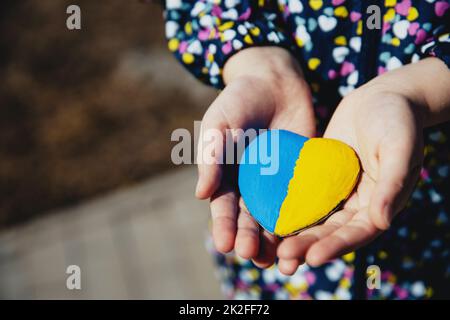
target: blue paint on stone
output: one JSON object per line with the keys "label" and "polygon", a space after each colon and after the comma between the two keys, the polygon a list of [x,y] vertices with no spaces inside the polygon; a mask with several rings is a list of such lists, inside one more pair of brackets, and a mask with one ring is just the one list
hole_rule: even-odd
{"label": "blue paint on stone", "polygon": [[[268,130],[259,135],[248,145],[243,154],[240,161],[238,183],[240,191],[248,210],[263,228],[272,233],[274,232],[275,226],[279,215],[279,211],[287,193],[289,182],[293,175],[296,162],[299,156],[300,151],[308,138],[296,134],[285,130]],[[268,160],[277,161],[278,170],[272,174],[260,174],[266,170],[266,172],[271,165],[276,166],[273,162],[268,162]]]}

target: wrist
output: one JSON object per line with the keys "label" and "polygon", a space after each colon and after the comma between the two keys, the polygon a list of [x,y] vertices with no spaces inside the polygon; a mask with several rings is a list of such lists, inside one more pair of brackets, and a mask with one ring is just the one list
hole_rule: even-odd
{"label": "wrist", "polygon": [[[297,103],[293,104],[292,101],[298,101],[298,97],[307,97],[310,101],[310,88],[305,80],[300,66],[290,52],[285,49],[278,47],[252,47],[241,51],[231,57],[224,66],[224,71],[223,75],[225,84],[236,83],[251,83],[256,86],[264,88],[264,92],[272,97],[277,108],[298,107]],[[301,107],[313,107],[309,104],[303,103]]]}
{"label": "wrist", "polygon": [[450,73],[447,67],[443,62],[436,58],[428,58],[416,63],[407,65],[398,69],[384,74],[371,81],[367,85],[377,86],[386,92],[394,93],[403,97],[408,100],[411,106],[417,109],[424,126],[430,126],[450,120],[450,96],[448,88],[450,88]]}
{"label": "wrist", "polygon": [[412,72],[406,67],[390,72],[389,72],[375,78],[365,85],[375,92],[378,99],[382,98],[388,101],[394,97],[403,101],[410,107],[416,116],[416,120],[420,122],[424,127],[430,120],[430,109],[425,96],[423,88],[422,88]]}
{"label": "wrist", "polygon": [[301,78],[303,81],[303,75],[300,67],[298,63],[291,54],[285,49],[278,47],[251,47],[238,52],[227,61],[224,67],[223,76],[225,85],[238,78],[247,77],[251,77],[270,80],[275,84],[291,78]]}

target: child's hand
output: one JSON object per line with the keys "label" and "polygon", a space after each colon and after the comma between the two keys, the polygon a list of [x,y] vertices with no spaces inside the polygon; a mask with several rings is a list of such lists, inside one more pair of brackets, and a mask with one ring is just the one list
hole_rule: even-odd
{"label": "child's hand", "polygon": [[[315,135],[315,121],[309,89],[303,78],[300,68],[288,52],[283,49],[274,47],[247,48],[233,56],[226,64],[223,76],[227,85],[206,112],[202,121],[202,133],[209,129],[218,129],[223,132],[227,129],[271,128],[286,129],[305,136]],[[278,243],[277,239],[261,229],[246,211],[238,191],[236,179],[231,178],[237,173],[230,165],[204,164],[199,163],[199,177],[196,193],[197,197],[202,199],[211,198],[212,226],[213,240],[218,251],[225,253],[235,249],[238,255],[247,259],[253,259],[255,263],[262,267],[267,267],[274,263]],[[199,158],[202,149],[199,144]]]}
{"label": "child's hand", "polygon": [[449,73],[445,65],[436,59],[428,59],[419,63],[405,67],[378,77],[355,91],[345,98],[337,108],[326,130],[325,137],[341,140],[352,146],[359,156],[363,171],[357,188],[340,211],[335,213],[323,224],[284,240],[279,246],[278,250],[280,270],[288,275],[294,273],[298,266],[306,261],[310,266],[318,266],[368,243],[389,227],[393,218],[405,205],[414,187],[421,168],[423,156],[423,127],[448,118],[450,105],[450,97],[448,93]]}

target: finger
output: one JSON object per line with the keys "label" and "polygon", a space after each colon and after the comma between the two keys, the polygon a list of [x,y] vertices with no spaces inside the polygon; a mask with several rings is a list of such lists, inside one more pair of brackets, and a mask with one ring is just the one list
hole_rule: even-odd
{"label": "finger", "polygon": [[282,274],[283,273],[285,275],[290,276],[294,274],[298,268],[301,263],[296,259],[289,259],[291,260],[285,259],[280,259],[278,262],[278,268]]}
{"label": "finger", "polygon": [[301,262],[304,262],[307,251],[313,244],[331,234],[350,220],[353,216],[354,212],[347,210],[343,210],[333,214],[324,224],[313,227],[302,232],[297,235],[284,239],[280,245],[277,252],[280,259],[297,259]]}
{"label": "finger", "polygon": [[221,181],[223,160],[226,134],[227,129],[246,129],[250,127],[266,127],[273,114],[273,101],[267,98],[267,92],[263,92],[261,88],[257,87],[247,88],[249,84],[236,81],[228,85],[224,89],[211,105],[202,120],[198,145],[197,159],[199,174],[199,178],[196,189],[196,196],[201,199],[209,198],[219,186]]}
{"label": "finger", "polygon": [[367,213],[367,207],[357,213],[350,221],[329,235],[321,239],[312,245],[308,250],[306,254],[306,260],[309,265],[316,267],[321,265],[333,259],[355,250],[376,238],[381,232],[381,230],[377,229],[370,220]]}
{"label": "finger", "polygon": [[235,250],[238,255],[244,259],[250,259],[255,258],[258,254],[259,248],[259,244],[260,230],[259,226],[250,215],[244,206],[240,205],[240,210],[237,223],[238,226],[235,244]]}
{"label": "finger", "polygon": [[202,120],[197,148],[198,180],[195,195],[200,199],[205,199],[210,197],[218,188],[221,182],[222,174],[222,170],[221,166],[223,153],[225,132],[227,128],[227,123],[225,118],[211,107],[205,114]]}
{"label": "finger", "polygon": [[269,232],[265,230],[260,233],[260,240],[259,251],[258,256],[253,259],[253,263],[260,268],[267,268],[274,264],[276,259],[276,255],[277,249],[280,239],[277,237],[269,233]]}
{"label": "finger", "polygon": [[237,194],[232,190],[225,190],[215,193],[211,199],[210,205],[212,217],[212,230],[213,240],[217,251],[224,253],[230,252],[234,247],[237,229],[237,225],[236,221],[238,208],[238,203]]}
{"label": "finger", "polygon": [[287,238],[283,240],[278,249],[278,258],[287,260],[298,259],[303,262],[307,251],[310,246],[336,229],[336,227],[330,225],[326,226],[322,224],[321,226],[317,226],[305,231],[298,235]]}
{"label": "finger", "polygon": [[377,180],[373,194],[370,200],[369,211],[369,215],[374,225],[379,229],[384,230],[388,229],[394,216],[404,205],[415,183],[420,171],[420,155],[414,155],[414,144],[406,141],[400,146],[385,147],[379,151],[379,168]]}

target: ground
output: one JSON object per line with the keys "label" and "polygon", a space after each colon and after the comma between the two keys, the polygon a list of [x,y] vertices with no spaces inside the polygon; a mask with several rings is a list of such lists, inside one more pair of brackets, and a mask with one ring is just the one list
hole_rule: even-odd
{"label": "ground", "polygon": [[[156,4],[145,4],[137,0],[114,0],[102,1],[80,0],[62,1],[48,0],[3,0],[0,6],[0,68],[2,72],[0,88],[0,226],[3,228],[27,221],[56,208],[67,207],[114,189],[126,187],[173,168],[170,159],[170,132],[179,127],[191,129],[195,120],[200,120],[205,109],[215,95],[215,91],[200,84],[183,69],[167,51],[163,31],[162,8]],[[82,30],[69,32],[66,27],[66,9],[69,4],[79,4],[82,15]]]}
{"label": "ground", "polygon": [[[209,299],[222,298],[218,280],[214,277],[213,261],[204,246],[207,238],[208,203],[195,200],[192,193],[196,178],[196,170],[192,167],[173,171],[121,191],[116,191],[66,210],[53,212],[28,223],[11,228],[0,235],[0,299],[118,299]],[[66,270],[69,265],[78,265],[81,272],[81,290],[68,290],[66,286],[67,277]]]}

